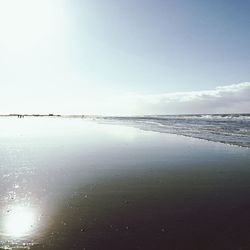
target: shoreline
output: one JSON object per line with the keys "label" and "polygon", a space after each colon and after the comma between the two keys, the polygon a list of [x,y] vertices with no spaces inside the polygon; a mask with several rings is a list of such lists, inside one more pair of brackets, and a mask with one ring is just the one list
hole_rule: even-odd
{"label": "shoreline", "polygon": [[[69,119],[74,119],[86,121],[91,121],[103,124],[122,125],[136,128],[140,129],[144,131],[151,131],[166,134],[173,134],[182,136],[190,138],[194,138],[207,141],[225,144],[231,146],[236,146],[244,148],[250,148],[250,135],[249,137],[250,129],[250,114],[243,114],[247,117],[249,117],[249,121],[245,121],[245,127],[241,128],[247,131],[244,133],[238,134],[237,130],[235,130],[235,134],[231,131],[219,131],[220,128],[217,129],[217,124],[221,123],[221,121],[212,121],[212,125],[215,126],[214,131],[210,130],[210,124],[204,125],[205,127],[208,126],[208,130],[198,128],[198,131],[195,127],[201,122],[195,118],[196,120],[192,121],[194,127],[190,127],[190,125],[183,124],[184,128],[180,128],[178,124],[180,119],[179,116],[176,122],[171,119],[167,118],[161,118],[159,119],[152,116],[148,117],[111,117],[89,116],[84,115],[80,116],[51,115],[27,115],[22,116],[20,115],[14,115],[0,116],[0,118],[17,118],[21,116],[21,118],[30,118]],[[166,121],[172,123],[165,125]],[[237,113],[237,120],[239,115],[242,115]],[[196,115],[187,115],[192,117]],[[223,122],[227,123],[227,120]],[[217,134],[216,136],[213,134]]]}
{"label": "shoreline", "polygon": [[200,249],[231,250],[250,245],[248,243],[250,228],[249,218],[250,172],[249,166],[250,158],[248,149],[236,147],[170,134],[163,134],[120,125],[113,126],[96,122],[83,122],[79,119],[59,119],[55,122],[51,122],[47,119],[25,119],[18,123],[12,119],[4,123],[0,123],[1,130],[6,132],[0,136],[1,166],[0,170],[1,210],[0,216],[11,216],[13,210],[15,215],[21,208],[38,215],[36,224],[22,230],[31,229],[31,234],[23,237],[21,241],[15,238],[15,227],[7,226],[8,239],[4,239],[5,227],[1,223],[9,220],[0,218],[0,230],[1,234],[0,248],[23,248],[35,250],[46,249],[50,250],[83,249],[95,250],[104,249],[158,250],[172,249]]}

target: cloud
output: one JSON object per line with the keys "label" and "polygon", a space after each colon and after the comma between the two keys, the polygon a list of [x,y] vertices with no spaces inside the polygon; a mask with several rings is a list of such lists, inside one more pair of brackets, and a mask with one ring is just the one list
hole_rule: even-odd
{"label": "cloud", "polygon": [[19,94],[19,90],[10,86],[0,93],[0,114],[17,113],[48,113],[71,114],[116,115],[120,115],[179,114],[206,113],[250,113],[250,82],[235,84],[217,87],[211,90],[207,90],[184,92],[165,93],[153,95],[125,94],[113,92],[109,90],[99,90],[93,86],[92,88],[86,83],[85,92],[81,92],[82,82],[78,88],[73,89],[66,85],[61,86],[67,90],[67,94],[59,94],[57,88],[57,84],[49,89],[40,87],[35,91],[25,88],[25,94]]}
{"label": "cloud", "polygon": [[127,102],[131,109],[134,114],[172,114],[203,113],[243,113],[250,112],[250,82],[241,83],[216,87],[216,89],[199,91],[166,93],[155,95],[136,95],[136,94],[127,96]]}

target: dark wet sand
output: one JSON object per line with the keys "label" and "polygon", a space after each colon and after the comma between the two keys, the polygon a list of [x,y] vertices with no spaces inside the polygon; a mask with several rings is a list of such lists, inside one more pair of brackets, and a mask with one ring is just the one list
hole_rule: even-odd
{"label": "dark wet sand", "polygon": [[[216,175],[210,171],[198,171],[198,166],[186,171],[165,170],[151,171],[150,175],[138,172],[132,176],[114,178],[101,183],[96,184],[94,188],[92,186],[77,190],[61,207],[50,230],[57,233],[50,240],[46,237],[45,244],[51,244],[51,249],[92,249],[250,249],[250,203],[249,198],[250,190],[248,170],[245,176],[225,177],[225,166],[218,166]],[[66,225],[62,224],[62,218]]]}
{"label": "dark wet sand", "polygon": [[[41,211],[38,229],[34,235],[16,239],[12,237],[11,242],[20,244],[25,243],[35,243],[30,249],[109,249],[127,249],[211,250],[241,250],[250,249],[250,150],[172,135],[164,135],[153,132],[147,132],[125,127],[87,123],[83,126],[79,121],[63,121],[65,126],[82,126],[85,132],[75,131],[66,135],[58,132],[50,143],[46,145],[46,135],[49,139],[52,134],[29,137],[26,132],[17,145],[16,140],[5,138],[5,145],[8,145],[12,153],[20,147],[25,148],[13,158],[7,156],[1,158],[3,164],[9,164],[9,169],[1,165],[1,175],[22,169],[14,178],[6,177],[1,185],[1,197],[10,190],[14,182],[24,186],[17,194],[17,202],[28,196]],[[13,163],[14,160],[26,166],[25,170]],[[2,237],[2,248],[10,244]],[[9,202],[0,199],[2,207]],[[59,123],[53,127],[48,126],[53,132]],[[2,151],[4,145],[0,144]]]}

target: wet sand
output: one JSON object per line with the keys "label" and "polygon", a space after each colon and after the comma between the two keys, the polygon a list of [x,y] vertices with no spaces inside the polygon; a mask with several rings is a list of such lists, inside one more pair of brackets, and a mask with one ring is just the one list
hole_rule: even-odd
{"label": "wet sand", "polygon": [[[178,136],[140,130],[124,126],[99,124],[78,119],[31,119],[18,120],[7,118],[0,118],[0,130],[6,132],[0,135],[0,209],[0,248],[19,249],[148,249],[192,250],[209,249],[227,250],[250,249],[250,149]],[[21,215],[26,215],[26,222],[19,219]],[[33,213],[33,219],[25,226]],[[12,222],[15,217],[17,225]]]}

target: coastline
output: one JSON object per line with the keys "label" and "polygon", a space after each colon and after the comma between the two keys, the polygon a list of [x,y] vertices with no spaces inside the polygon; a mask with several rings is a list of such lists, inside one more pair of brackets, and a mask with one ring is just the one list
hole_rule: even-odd
{"label": "coastline", "polygon": [[[210,249],[227,250],[250,247],[249,240],[249,232],[250,204],[248,198],[250,194],[250,171],[249,167],[250,157],[248,148],[233,147],[223,144],[174,135],[147,131],[125,126],[102,124],[97,122],[77,119],[57,119],[52,122],[47,119],[25,119],[20,123],[16,122],[10,126],[8,122],[0,124],[2,132],[5,126],[5,134],[1,136],[0,144],[1,156],[1,215],[6,214],[6,207],[25,202],[32,204],[40,216],[32,236],[23,237],[21,241],[1,239],[1,246],[16,249],[22,247],[28,249],[169,249]],[[23,243],[28,245],[23,247]]]}

